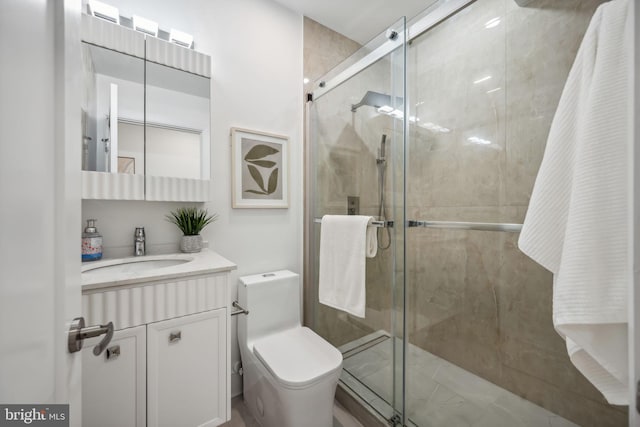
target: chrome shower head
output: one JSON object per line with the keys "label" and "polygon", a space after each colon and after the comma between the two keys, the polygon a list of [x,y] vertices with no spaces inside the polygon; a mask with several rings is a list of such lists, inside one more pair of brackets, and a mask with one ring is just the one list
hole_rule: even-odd
{"label": "chrome shower head", "polygon": [[371,106],[378,108],[387,105],[387,106],[391,104],[391,97],[392,96],[372,91],[367,91],[366,93],[360,102],[352,105],[351,110],[353,113],[359,108],[364,105]]}

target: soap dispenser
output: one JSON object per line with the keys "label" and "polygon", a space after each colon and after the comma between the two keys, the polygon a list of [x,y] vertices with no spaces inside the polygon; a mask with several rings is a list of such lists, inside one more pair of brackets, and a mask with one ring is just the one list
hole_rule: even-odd
{"label": "soap dispenser", "polygon": [[92,261],[102,259],[102,245],[103,239],[101,235],[99,234],[95,225],[97,219],[87,219],[87,225],[82,236],[82,261]]}

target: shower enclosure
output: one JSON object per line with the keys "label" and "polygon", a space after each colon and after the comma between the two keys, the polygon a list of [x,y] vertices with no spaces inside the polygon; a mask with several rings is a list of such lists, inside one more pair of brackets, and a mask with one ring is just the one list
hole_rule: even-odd
{"label": "shower enclosure", "polygon": [[[343,352],[344,370],[339,386],[380,418],[397,425],[436,426],[568,426],[573,425],[626,426],[626,408],[610,406],[570,363],[563,341],[553,329],[551,313],[552,275],[518,251],[517,241],[551,122],[566,78],[590,18],[601,0],[530,0],[524,8],[513,0],[436,0],[418,17],[393,23],[385,31],[315,83],[307,108],[308,150],[308,278],[305,290],[313,329]],[[379,242],[378,255],[366,263],[366,318],[358,318],[319,303],[317,270],[322,215],[347,213],[375,216]]]}

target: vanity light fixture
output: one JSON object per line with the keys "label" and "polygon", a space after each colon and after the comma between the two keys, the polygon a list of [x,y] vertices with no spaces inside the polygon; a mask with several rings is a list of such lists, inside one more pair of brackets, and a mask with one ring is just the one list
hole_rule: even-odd
{"label": "vanity light fixture", "polygon": [[157,38],[158,32],[158,23],[142,17],[133,14],[133,28],[137,31],[150,35]]}
{"label": "vanity light fixture", "polygon": [[174,43],[187,48],[191,48],[193,41],[193,36],[189,34],[175,29],[171,29],[169,39],[170,42]]}
{"label": "vanity light fixture", "polygon": [[110,5],[94,0],[90,0],[87,5],[89,14],[96,17],[118,24],[120,23],[119,9]]}

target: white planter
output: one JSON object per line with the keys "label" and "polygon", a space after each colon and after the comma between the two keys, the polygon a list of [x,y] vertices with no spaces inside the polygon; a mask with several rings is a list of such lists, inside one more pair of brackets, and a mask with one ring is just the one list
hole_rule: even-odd
{"label": "white planter", "polygon": [[183,235],[181,239],[180,246],[181,251],[185,253],[191,253],[200,252],[202,248],[202,235]]}

